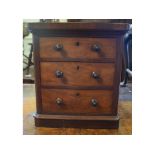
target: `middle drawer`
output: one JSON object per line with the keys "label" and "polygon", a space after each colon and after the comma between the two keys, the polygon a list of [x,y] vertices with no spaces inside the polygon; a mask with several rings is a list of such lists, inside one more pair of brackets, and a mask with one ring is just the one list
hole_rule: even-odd
{"label": "middle drawer", "polygon": [[40,63],[41,73],[41,83],[42,85],[61,86],[111,86],[113,85],[114,73],[114,64],[110,63],[88,63],[82,62],[84,63],[74,62],[42,62]]}

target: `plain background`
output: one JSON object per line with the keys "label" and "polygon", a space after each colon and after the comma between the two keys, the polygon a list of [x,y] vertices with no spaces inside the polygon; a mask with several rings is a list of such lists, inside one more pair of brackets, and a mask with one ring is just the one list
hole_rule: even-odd
{"label": "plain background", "polygon": [[[35,154],[39,155],[52,154],[68,154],[66,155],[74,154],[88,154],[93,155],[106,154],[110,155],[115,154],[123,155],[140,154],[155,154],[154,144],[155,132],[155,89],[155,52],[154,48],[155,44],[155,26],[154,15],[155,13],[153,0],[142,1],[110,0],[106,1],[102,0],[96,0],[92,1],[84,0],[73,1],[57,0],[56,1],[48,0],[41,1],[35,0],[25,0],[27,1],[17,0],[12,1],[6,0],[0,1],[0,44],[0,98],[0,137],[1,145],[0,154],[28,154]],[[23,63],[22,50],[22,27],[23,19],[33,19],[38,19],[79,19],[124,19],[131,18],[133,22],[133,102],[133,131],[132,135],[124,136],[109,136],[111,135],[103,136],[99,135],[95,136],[53,136],[55,135],[48,136],[22,135],[23,128],[22,121],[22,106],[23,102],[22,87],[22,67]]]}

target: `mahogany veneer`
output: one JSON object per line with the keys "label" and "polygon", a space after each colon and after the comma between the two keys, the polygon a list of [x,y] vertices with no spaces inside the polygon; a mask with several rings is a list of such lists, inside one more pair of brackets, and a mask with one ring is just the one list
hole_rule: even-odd
{"label": "mahogany veneer", "polygon": [[31,23],[29,26],[30,30],[33,34],[34,52],[35,71],[36,101],[37,111],[34,117],[36,126],[59,127],[91,128],[119,128],[119,117],[117,113],[118,102],[119,86],[121,71],[123,47],[123,42],[124,34],[129,30],[130,26],[127,24],[116,24],[94,23]]}
{"label": "mahogany veneer", "polygon": [[[40,38],[40,57],[43,58],[58,58],[62,59],[67,58],[74,58],[87,59],[110,58],[115,58],[116,50],[116,39],[112,38],[108,39],[104,38],[76,38],[70,37],[72,38],[61,37],[57,37],[51,38],[44,37]],[[96,44],[100,46],[101,50],[98,52],[96,52],[92,51],[91,46],[94,44]],[[63,45],[63,49],[61,51],[57,52],[54,47],[58,43]]]}
{"label": "mahogany veneer", "polygon": [[[113,86],[114,74],[115,67],[114,69],[114,64],[100,63],[90,63],[72,62],[42,62],[40,63],[41,69],[41,84],[43,85],[62,86],[66,85],[71,86]],[[57,78],[54,73],[58,70],[63,72],[63,77],[61,78]],[[95,71],[98,75],[99,73],[99,78],[96,79],[91,76],[91,74]]]}

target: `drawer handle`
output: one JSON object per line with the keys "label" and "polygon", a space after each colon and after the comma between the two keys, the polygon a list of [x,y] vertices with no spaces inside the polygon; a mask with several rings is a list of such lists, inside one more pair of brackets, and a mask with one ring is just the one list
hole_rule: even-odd
{"label": "drawer handle", "polygon": [[61,105],[63,103],[63,99],[59,98],[56,99],[56,104],[59,105]]}
{"label": "drawer handle", "polygon": [[54,47],[56,51],[61,51],[63,49],[63,45],[61,44],[56,44],[55,47]]}
{"label": "drawer handle", "polygon": [[56,77],[59,78],[63,78],[63,72],[62,72],[58,70],[55,72]]}
{"label": "drawer handle", "polygon": [[95,79],[99,79],[99,77],[100,77],[98,73],[94,72],[92,72],[91,76]]}
{"label": "drawer handle", "polygon": [[97,52],[100,51],[100,46],[96,44],[92,45],[91,48],[92,50]]}
{"label": "drawer handle", "polygon": [[92,99],[91,102],[92,106],[95,107],[97,106],[98,102],[96,99]]}

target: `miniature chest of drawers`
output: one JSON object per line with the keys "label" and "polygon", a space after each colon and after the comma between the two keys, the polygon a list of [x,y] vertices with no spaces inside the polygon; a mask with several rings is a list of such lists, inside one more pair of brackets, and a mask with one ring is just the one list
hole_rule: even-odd
{"label": "miniature chest of drawers", "polygon": [[31,23],[29,26],[30,30],[33,34],[34,55],[35,69],[36,102],[37,111],[34,116],[36,126],[57,127],[89,128],[119,128],[118,104],[119,86],[120,81],[122,56],[123,50],[123,41],[124,35],[129,29],[129,24],[116,24],[94,23]]}

